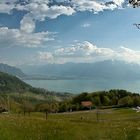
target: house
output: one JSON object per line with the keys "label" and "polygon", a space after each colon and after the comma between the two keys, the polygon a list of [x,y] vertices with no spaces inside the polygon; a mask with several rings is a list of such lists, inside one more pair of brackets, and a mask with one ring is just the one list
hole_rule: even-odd
{"label": "house", "polygon": [[82,107],[86,108],[91,110],[93,103],[90,101],[82,101],[81,103]]}

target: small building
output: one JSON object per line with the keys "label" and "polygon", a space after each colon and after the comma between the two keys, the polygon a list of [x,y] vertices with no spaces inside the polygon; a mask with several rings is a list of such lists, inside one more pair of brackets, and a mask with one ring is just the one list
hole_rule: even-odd
{"label": "small building", "polygon": [[86,108],[91,110],[91,109],[93,105],[94,104],[90,101],[82,101],[81,103],[82,107]]}

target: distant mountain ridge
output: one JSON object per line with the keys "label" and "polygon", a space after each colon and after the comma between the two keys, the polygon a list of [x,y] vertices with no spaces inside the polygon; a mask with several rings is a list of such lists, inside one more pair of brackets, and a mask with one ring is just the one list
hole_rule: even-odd
{"label": "distant mountain ridge", "polygon": [[22,66],[23,71],[24,71],[29,75],[33,75],[37,77],[37,76],[41,78],[50,78],[51,80],[51,77],[55,79],[55,78],[65,79],[69,78],[73,79],[74,78],[84,78],[99,79],[117,79],[122,80],[120,79],[127,80],[140,79],[140,65],[137,64],[127,63],[123,61],[113,60],[108,60],[99,62],[91,63],[74,63],[56,64],[49,64],[41,66],[32,66],[24,68]]}
{"label": "distant mountain ridge", "polygon": [[12,66],[10,66],[6,64],[0,63],[0,72],[2,72],[10,74],[20,78],[24,77],[25,75],[20,69]]}

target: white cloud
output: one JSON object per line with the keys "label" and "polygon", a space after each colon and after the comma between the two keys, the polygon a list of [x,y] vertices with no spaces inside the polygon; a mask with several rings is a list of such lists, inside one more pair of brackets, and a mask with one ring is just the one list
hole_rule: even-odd
{"label": "white cloud", "polygon": [[7,27],[1,28],[0,29],[2,33],[0,35],[0,41],[2,44],[6,44],[6,46],[15,46],[34,47],[39,47],[49,40],[53,40],[53,37],[50,37],[50,33],[48,32],[42,32],[34,33],[35,29],[35,24],[36,20],[42,21],[45,20],[46,17],[51,18],[56,18],[61,15],[72,15],[75,11],[69,6],[62,6],[64,5],[57,6],[59,5],[48,6],[49,0],[32,0],[27,3],[24,0],[24,4],[20,5],[20,3],[16,4],[15,5],[15,0],[11,1],[11,2],[7,0],[5,1],[0,2],[0,13],[6,13],[10,14],[10,12],[14,9],[20,10],[24,10],[28,12],[23,18],[20,22],[20,29],[8,29]]}
{"label": "white cloud", "polygon": [[[60,1],[61,5],[55,5],[52,0],[36,0],[24,1],[24,4],[18,3],[14,3],[18,0],[10,0],[12,1],[6,0],[7,1],[2,0],[2,2],[0,2],[0,12],[7,13],[11,13],[9,12],[13,9],[21,10],[25,10],[34,15],[34,18],[38,20],[43,20],[47,17],[51,18],[55,18],[63,14],[66,15],[71,15],[77,11],[90,11],[96,13],[108,9],[112,10],[116,8],[117,8],[117,6],[121,7],[124,2],[124,0],[116,0],[105,2],[107,1],[101,0],[96,0],[98,1],[92,0],[60,0],[56,1],[59,3]],[[68,4],[66,5],[68,6],[64,6],[63,2]],[[49,4],[51,3],[52,5],[50,6]]]}
{"label": "white cloud", "polygon": [[32,2],[43,3],[47,3],[47,4],[51,1],[49,0],[29,0]]}
{"label": "white cloud", "polygon": [[61,48],[55,51],[56,56],[57,55],[63,56],[80,57],[78,56],[82,57],[86,57],[99,56],[106,56],[110,57],[113,53],[113,50],[112,50],[108,48],[99,48],[96,46],[87,41],[82,42],[84,43],[78,43],[72,46],[73,47]]}
{"label": "white cloud", "polygon": [[53,53],[47,52],[39,52],[39,59],[42,60],[46,61],[48,63],[53,63],[54,59],[53,55],[51,54]]}
{"label": "white cloud", "polygon": [[85,23],[81,25],[81,27],[86,28],[91,26],[91,24],[89,23]]}
{"label": "white cloud", "polygon": [[72,4],[73,4],[73,8],[77,11],[87,11],[94,12],[95,14],[102,11],[107,10],[113,10],[119,6],[120,8],[124,2],[124,0],[116,0],[105,2],[107,1],[100,0],[94,1],[96,0],[71,0]]}
{"label": "white cloud", "polygon": [[59,3],[65,2],[69,3],[71,0],[54,0]]}
{"label": "white cloud", "polygon": [[34,31],[35,27],[35,23],[30,15],[31,14],[27,14],[27,16],[26,14],[20,22],[20,27],[21,31],[28,33],[32,33]]}
{"label": "white cloud", "polygon": [[117,58],[128,62],[132,62],[140,64],[140,51],[135,51],[131,49],[124,47],[120,47],[120,48],[117,53],[116,56]]}
{"label": "white cloud", "polygon": [[40,3],[42,4],[36,3],[31,3],[27,5],[26,8],[29,12],[30,10],[30,12],[34,18],[34,19],[39,20],[45,20],[46,17],[51,18],[51,19],[56,18],[61,15],[68,15],[66,16],[72,15],[75,11],[70,6],[66,6],[60,5],[61,6],[55,5],[49,7],[46,3]]}
{"label": "white cloud", "polygon": [[11,2],[5,1],[0,2],[0,13],[8,13],[8,14],[14,9],[20,10],[24,10],[28,12],[32,17],[33,18],[37,20],[43,20],[47,17],[52,18],[56,18],[61,15],[68,15],[66,16],[72,15],[75,11],[72,7],[68,6],[59,5],[55,5],[49,6],[48,4],[52,1],[48,0],[32,0],[27,2],[29,3],[23,2],[26,3],[21,5],[20,3],[17,4],[13,2],[16,2],[16,0],[15,0]]}
{"label": "white cloud", "polygon": [[15,7],[14,6],[13,4],[9,4],[9,5],[4,3],[0,3],[0,13],[5,13],[10,14],[11,10]]}
{"label": "white cloud", "polygon": [[[98,47],[94,45],[89,42],[85,41],[85,42],[76,44],[71,47],[61,48],[57,49],[52,52],[48,52],[43,52],[39,54],[39,58],[44,61],[45,59],[48,62],[50,62],[48,58],[48,54],[49,53],[49,56],[51,53],[51,63],[62,63],[71,62],[80,63],[85,62],[89,63],[97,61],[100,61],[106,59],[111,59],[113,54],[114,54],[114,51],[108,48],[98,48]],[[46,55],[47,57],[45,57],[45,53],[46,53]]]}
{"label": "white cloud", "polygon": [[124,0],[113,0],[113,1],[116,5],[120,6],[126,1]]}
{"label": "white cloud", "polygon": [[140,51],[135,51],[125,47],[120,47],[116,50],[115,50],[108,48],[100,48],[96,46],[89,42],[86,41],[82,43],[78,43],[70,47],[66,47],[57,49],[52,52],[41,52],[39,53],[39,57],[40,61],[46,62],[49,63],[64,63],[68,62],[81,63],[92,63],[97,61],[110,60],[114,59],[117,60],[122,60],[128,62],[140,64]]}
{"label": "white cloud", "polygon": [[76,9],[78,11],[91,11],[92,12],[93,11],[95,13],[102,11],[105,9],[107,9],[107,7],[103,4],[102,4],[99,2],[92,0],[72,0],[72,2],[75,10]]}
{"label": "white cloud", "polygon": [[9,29],[6,27],[1,27],[0,30],[0,43],[2,46],[13,47],[17,47],[15,46],[22,47],[39,47],[43,46],[43,45],[46,41],[53,40],[53,38],[49,37],[53,35],[52,34],[48,32],[31,33],[22,32],[21,30],[15,29]]}
{"label": "white cloud", "polygon": [[57,1],[59,3],[65,2],[64,3],[70,4],[70,3],[74,5],[75,9],[76,7],[79,12],[79,10],[82,11],[88,10],[92,11],[95,10],[96,12],[96,9],[100,9],[100,7],[102,12],[102,8],[105,9],[101,6],[104,5],[105,5],[109,7],[116,8],[118,7],[116,6],[120,6],[121,8],[122,4],[126,1],[124,0],[54,0]]}

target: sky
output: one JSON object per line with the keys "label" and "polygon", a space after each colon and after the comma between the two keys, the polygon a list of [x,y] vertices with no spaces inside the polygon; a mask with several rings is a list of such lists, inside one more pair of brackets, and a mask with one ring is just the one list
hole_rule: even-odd
{"label": "sky", "polygon": [[69,62],[80,63],[89,63],[111,59],[123,60],[127,62],[135,63],[140,64],[140,31],[133,23],[140,23],[140,8],[132,8],[132,6],[128,4],[128,1],[122,0],[61,0],[0,0],[0,63],[5,63],[11,65],[41,65],[49,63],[65,63]]}

